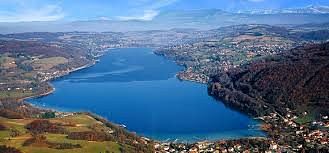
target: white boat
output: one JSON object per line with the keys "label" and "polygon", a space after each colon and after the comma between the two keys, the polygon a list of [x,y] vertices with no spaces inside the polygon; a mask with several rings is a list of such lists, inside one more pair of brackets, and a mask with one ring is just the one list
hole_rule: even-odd
{"label": "white boat", "polygon": [[123,124],[122,124],[118,126],[125,128],[127,127],[127,126]]}

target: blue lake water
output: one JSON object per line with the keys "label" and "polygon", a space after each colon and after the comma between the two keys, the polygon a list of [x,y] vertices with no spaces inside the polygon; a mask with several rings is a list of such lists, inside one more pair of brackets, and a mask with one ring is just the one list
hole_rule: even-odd
{"label": "blue lake water", "polygon": [[208,95],[206,85],[185,81],[178,80],[174,75],[183,68],[178,66],[174,62],[153,54],[152,49],[138,48],[130,48],[128,49],[116,49],[111,51],[101,58],[100,62],[93,66],[73,73],[52,82],[56,90],[53,94],[41,98],[29,99],[28,101],[36,105],[56,109],[62,111],[87,111],[95,113],[115,123],[126,125],[128,130],[136,132],[137,134],[159,140],[173,140],[177,139],[181,141],[215,140],[220,139],[237,138],[251,136],[264,136],[264,133],[258,130],[248,128],[248,126],[258,124],[257,122],[242,114],[228,108]]}

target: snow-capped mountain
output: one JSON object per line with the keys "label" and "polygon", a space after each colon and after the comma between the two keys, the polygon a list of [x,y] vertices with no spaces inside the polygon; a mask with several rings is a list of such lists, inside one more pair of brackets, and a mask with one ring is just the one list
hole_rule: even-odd
{"label": "snow-capped mountain", "polygon": [[327,6],[318,6],[313,5],[302,8],[297,8],[279,9],[265,9],[245,11],[239,11],[239,13],[254,14],[329,14],[329,7]]}

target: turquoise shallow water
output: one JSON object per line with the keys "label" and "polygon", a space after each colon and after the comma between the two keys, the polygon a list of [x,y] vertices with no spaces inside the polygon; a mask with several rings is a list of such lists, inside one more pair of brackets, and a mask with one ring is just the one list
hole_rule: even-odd
{"label": "turquoise shallow water", "polygon": [[33,104],[44,107],[57,109],[61,111],[89,111],[104,117],[113,122],[126,125],[128,130],[136,132],[137,134],[159,140],[177,140],[191,142],[201,140],[213,140],[244,137],[251,136],[264,136],[263,132],[253,129],[249,129],[249,126],[258,124],[256,121],[240,113],[225,107],[222,103],[215,100],[207,94],[207,86],[205,85],[186,81],[179,81],[174,75],[183,68],[173,62],[165,59],[152,53],[152,49],[138,48],[131,48],[129,49],[118,49],[112,50],[107,54],[101,58],[101,61],[92,67],[81,70],[59,79],[52,82],[56,90],[53,94],[41,98],[29,99],[28,101]]}

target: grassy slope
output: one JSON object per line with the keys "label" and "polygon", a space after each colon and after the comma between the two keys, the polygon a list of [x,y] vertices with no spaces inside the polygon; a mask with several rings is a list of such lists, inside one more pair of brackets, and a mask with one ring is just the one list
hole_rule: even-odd
{"label": "grassy slope", "polygon": [[[116,152],[120,152],[121,145],[114,142],[108,142],[110,141],[102,142],[97,142],[81,140],[71,140],[66,138],[66,135],[60,134],[52,134],[46,133],[45,135],[49,142],[62,143],[80,144],[83,148],[64,150],[53,149],[38,145],[38,146],[33,145],[26,147],[21,145],[28,139],[32,137],[31,136],[24,127],[27,124],[33,121],[33,119],[29,119],[17,120],[12,119],[0,118],[0,123],[8,128],[4,131],[0,131],[0,145],[5,145],[9,146],[14,147],[24,152],[29,153],[63,153],[68,152],[72,153],[93,152],[103,152],[108,151],[116,153]],[[76,115],[68,117],[52,119],[49,121],[53,122],[65,124],[69,124],[76,125],[75,127],[66,127],[66,129],[72,132],[75,131],[87,131],[90,129],[87,127],[91,126],[95,127],[96,124],[100,128],[104,128],[101,123],[97,121],[89,116],[85,115]],[[15,129],[20,131],[21,135],[17,137],[10,137],[10,129]],[[128,146],[122,146],[129,150],[133,149],[132,147]]]}
{"label": "grassy slope", "polygon": [[1,91],[0,94],[0,99],[7,99],[11,98],[18,99],[26,97],[33,96],[33,92],[31,91],[24,91],[13,90],[9,91]]}

